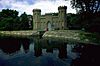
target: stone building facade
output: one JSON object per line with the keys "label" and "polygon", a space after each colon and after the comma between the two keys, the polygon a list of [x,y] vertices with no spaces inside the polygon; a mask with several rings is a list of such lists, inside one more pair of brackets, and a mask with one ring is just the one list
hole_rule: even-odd
{"label": "stone building facade", "polygon": [[33,30],[47,30],[45,29],[49,30],[53,30],[58,29],[62,30],[63,29],[67,29],[67,16],[66,18],[67,15],[66,14],[67,6],[59,6],[58,9],[58,13],[46,13],[45,15],[41,15],[41,10],[39,9],[33,9]]}

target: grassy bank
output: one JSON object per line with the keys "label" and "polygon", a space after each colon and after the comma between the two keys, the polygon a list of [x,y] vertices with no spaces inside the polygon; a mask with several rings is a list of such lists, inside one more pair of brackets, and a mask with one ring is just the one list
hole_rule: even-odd
{"label": "grassy bank", "polygon": [[0,37],[29,37],[33,35],[38,35],[37,31],[27,30],[29,31],[0,31]]}
{"label": "grassy bank", "polygon": [[100,41],[100,37],[99,34],[95,33],[91,33],[78,30],[59,30],[57,31],[47,31],[43,36],[43,38],[56,39],[58,39],[66,41],[71,41],[76,42],[85,43],[88,44],[86,43],[91,44],[95,44],[99,45]]}

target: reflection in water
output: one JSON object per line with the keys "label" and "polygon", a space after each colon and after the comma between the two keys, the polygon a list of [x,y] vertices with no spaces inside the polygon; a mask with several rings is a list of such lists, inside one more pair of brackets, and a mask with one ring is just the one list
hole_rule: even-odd
{"label": "reflection in water", "polygon": [[61,46],[57,49],[59,50],[59,54],[58,57],[62,59],[67,58],[67,52],[66,47],[67,49],[66,44],[61,44],[58,46]]}
{"label": "reflection in water", "polygon": [[78,44],[80,45],[75,46],[74,50],[73,48],[74,52],[76,52],[80,53],[80,57],[73,60],[72,65],[73,66],[100,66],[100,52],[99,54],[100,50],[100,46],[87,44],[88,45],[84,45]]}
{"label": "reflection in water", "polygon": [[46,51],[48,53],[53,53],[53,48],[51,44],[50,46],[50,44],[54,43],[49,40],[47,40],[47,44]]}
{"label": "reflection in water", "polygon": [[11,39],[13,40],[6,39],[8,40],[0,40],[0,49],[5,53],[10,54],[20,50],[21,45],[19,41],[17,40]]}
{"label": "reflection in water", "polygon": [[20,50],[21,46],[22,43],[23,48],[25,51],[26,54],[27,50],[29,50],[29,40],[27,39],[13,39],[9,38],[11,39],[6,39],[0,40],[0,48],[3,52],[7,54],[11,54],[16,52]]}
{"label": "reflection in water", "polygon": [[49,40],[44,40],[40,39],[42,40],[35,40],[34,43],[35,41],[34,48],[35,53],[34,53],[37,58],[38,56],[42,55],[42,49],[46,49],[46,52],[49,53],[53,53],[53,50],[56,49],[59,51],[58,57],[61,59],[67,58],[67,51],[66,47],[67,49],[66,43],[62,42],[53,41]]}
{"label": "reflection in water", "polygon": [[25,54],[26,53],[29,51],[29,46],[30,44],[29,39],[22,39],[21,43],[22,43]]}
{"label": "reflection in water", "polygon": [[[9,62],[13,65],[12,66],[40,66],[47,66],[51,64],[51,66],[53,65],[54,66],[100,66],[100,55],[99,50],[100,52],[100,46],[96,45],[84,44],[71,44],[60,41],[51,40],[41,39],[37,39],[35,38],[31,39],[32,40],[32,44],[31,42],[30,44],[30,39],[23,38],[24,39],[4,39],[0,40],[0,51],[1,49],[0,58],[0,62],[5,62],[6,62],[2,56],[3,55],[1,51],[2,51],[8,55],[14,53],[12,54],[16,54],[17,55],[12,57],[14,58],[10,58]],[[18,51],[20,52],[21,49],[23,49],[22,53],[21,54],[15,53]],[[26,52],[28,54],[25,54]],[[44,50],[45,48],[45,52]],[[24,51],[25,53],[23,53]],[[6,57],[5,55],[4,57]],[[37,58],[38,57],[40,58]],[[3,63],[0,63],[1,64]]]}
{"label": "reflection in water", "polygon": [[34,43],[35,41],[34,48],[34,56],[36,56],[37,57],[42,55],[42,50],[40,42],[40,40],[35,40]]}

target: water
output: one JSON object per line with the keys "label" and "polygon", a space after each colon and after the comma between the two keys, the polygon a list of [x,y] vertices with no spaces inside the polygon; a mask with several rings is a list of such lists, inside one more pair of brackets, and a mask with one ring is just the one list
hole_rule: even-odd
{"label": "water", "polygon": [[18,38],[7,38],[5,39],[0,39],[0,66],[100,66],[100,52],[99,54],[100,50],[100,46],[96,45],[84,44],[74,43],[55,40],[50,40],[35,38],[29,38],[31,39],[23,38],[24,39]]}

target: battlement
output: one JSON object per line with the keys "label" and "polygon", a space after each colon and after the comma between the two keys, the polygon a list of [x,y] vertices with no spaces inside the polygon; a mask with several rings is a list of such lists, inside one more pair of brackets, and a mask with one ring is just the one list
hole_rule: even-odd
{"label": "battlement", "polygon": [[45,15],[47,15],[58,16],[58,13],[45,13]]}
{"label": "battlement", "polygon": [[41,9],[33,9],[33,21],[34,19],[33,23],[34,27],[33,26],[34,30],[48,30],[46,29],[51,30],[62,29],[66,29],[67,27],[67,21],[66,12],[67,6],[59,6],[58,8],[58,12],[57,13],[53,13],[49,12],[51,13],[46,13],[43,15],[41,15]]}
{"label": "battlement", "polygon": [[52,13],[45,13],[45,15],[52,15]]}
{"label": "battlement", "polygon": [[58,10],[63,9],[67,9],[67,6],[60,6],[59,5]]}
{"label": "battlement", "polygon": [[33,9],[33,12],[41,12],[41,9]]}

